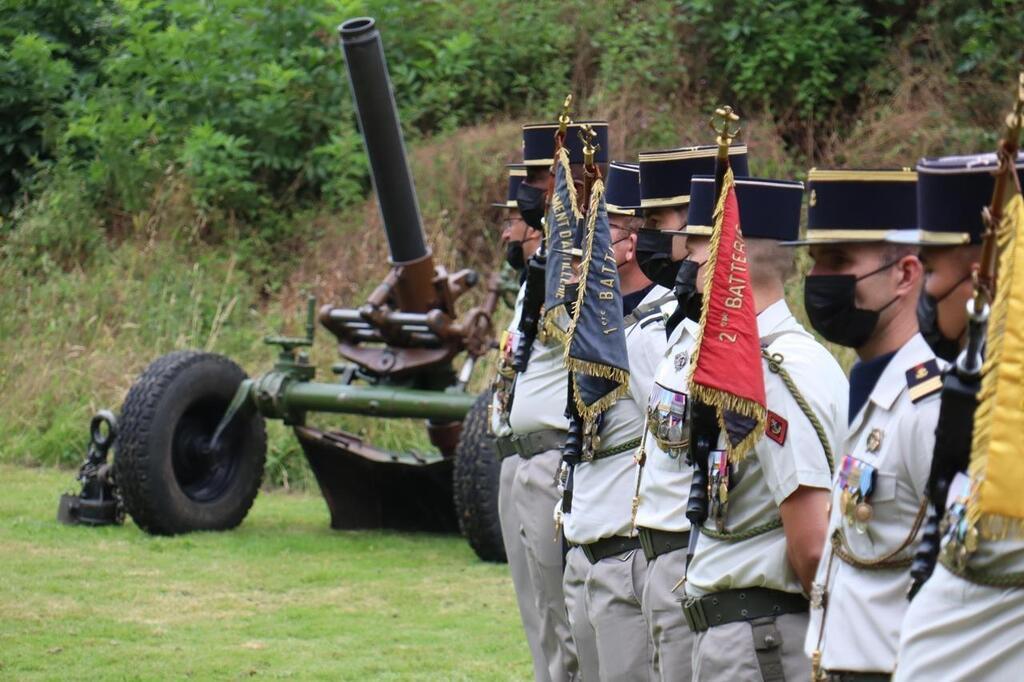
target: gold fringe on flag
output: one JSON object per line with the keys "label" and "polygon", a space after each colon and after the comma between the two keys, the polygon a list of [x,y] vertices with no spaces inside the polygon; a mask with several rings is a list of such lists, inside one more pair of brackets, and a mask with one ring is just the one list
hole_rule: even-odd
{"label": "gold fringe on flag", "polygon": [[999,255],[998,280],[987,329],[987,346],[978,406],[975,415],[970,469],[972,490],[967,509],[967,519],[986,539],[1000,539],[1012,536],[1021,537],[1024,526],[1024,460],[1019,447],[1021,425],[1024,414],[1024,273],[1016,273],[1016,264],[1024,262],[1024,202],[1014,182],[1010,182],[1014,193],[1006,204],[996,233]]}

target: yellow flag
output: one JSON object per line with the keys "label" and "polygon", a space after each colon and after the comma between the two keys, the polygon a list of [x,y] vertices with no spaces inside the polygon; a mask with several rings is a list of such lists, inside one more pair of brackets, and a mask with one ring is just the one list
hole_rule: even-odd
{"label": "yellow flag", "polygon": [[987,538],[1001,538],[1024,529],[1024,453],[1021,447],[1021,428],[1024,423],[1024,200],[1012,178],[1009,183],[1009,196],[996,232],[999,257],[995,295],[988,324],[986,357],[983,367],[983,378],[975,418],[970,469],[973,491],[967,510],[969,522]]}

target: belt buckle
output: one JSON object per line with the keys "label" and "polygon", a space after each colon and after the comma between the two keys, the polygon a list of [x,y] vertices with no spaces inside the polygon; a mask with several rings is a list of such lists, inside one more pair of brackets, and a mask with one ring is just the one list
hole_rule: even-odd
{"label": "belt buckle", "polygon": [[528,448],[529,433],[524,435],[513,435],[511,441],[512,446],[517,455],[524,458],[529,457]]}
{"label": "belt buckle", "polygon": [[688,625],[691,631],[697,633],[705,631],[709,629],[708,622],[701,598],[697,597],[688,597],[682,607]]}
{"label": "belt buckle", "polygon": [[581,544],[580,547],[588,561],[593,565],[597,563],[591,544]]}

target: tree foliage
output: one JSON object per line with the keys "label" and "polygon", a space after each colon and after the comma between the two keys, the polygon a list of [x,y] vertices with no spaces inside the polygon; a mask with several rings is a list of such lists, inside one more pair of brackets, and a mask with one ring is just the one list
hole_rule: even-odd
{"label": "tree foliage", "polygon": [[1005,78],[1019,63],[1024,37],[1020,1],[915,0],[750,0],[741,7],[707,0],[583,1],[497,2],[349,0],[217,0],[70,0],[66,2],[0,0],[0,212],[20,223],[44,193],[68,187],[86,194],[101,220],[108,225],[145,207],[168,176],[185,180],[193,208],[215,224],[221,219],[273,226],[266,239],[290,236],[281,217],[311,204],[343,207],[366,194],[367,174],[334,27],[345,18],[366,14],[378,18],[407,136],[432,135],[495,116],[555,111],[566,91],[606,104],[626,94],[648,98],[651,118],[683,101],[705,104],[727,98],[742,110],[773,116],[788,140],[801,140],[853,119],[866,86],[900,36],[920,36],[951,54],[954,78]]}

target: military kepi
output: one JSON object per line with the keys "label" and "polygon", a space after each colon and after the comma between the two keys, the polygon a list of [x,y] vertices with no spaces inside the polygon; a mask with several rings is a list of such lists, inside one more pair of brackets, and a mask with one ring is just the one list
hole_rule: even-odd
{"label": "military kepi", "polygon": [[807,230],[803,240],[788,242],[789,245],[803,245],[885,241],[891,230],[914,230],[917,226],[916,173],[910,169],[874,170],[851,169],[833,170],[812,168],[808,173],[807,188],[809,193]]}
{"label": "military kepi", "polygon": [[608,213],[632,216],[637,216],[640,202],[639,165],[613,161],[609,165],[607,179],[605,185],[605,200]]}
{"label": "military kepi", "polygon": [[[757,238],[784,241],[794,240],[798,237],[804,189],[803,183],[796,181],[741,177],[736,177],[734,181],[739,212],[741,233],[746,238]],[[713,214],[717,201],[714,178],[710,175],[698,175],[692,177],[690,202],[685,233],[710,237],[713,231]]]}
{"label": "military kepi", "polygon": [[508,187],[505,201],[490,204],[495,208],[518,209],[516,198],[518,189],[521,183],[525,180],[527,172],[524,164],[508,164]]}
{"label": "military kepi", "polygon": [[[918,176],[916,197],[917,203],[918,229],[907,231],[893,231],[886,240],[895,243],[928,246],[975,244],[981,243],[984,226],[981,210],[990,203],[994,188],[994,173],[998,165],[997,156],[992,153],[964,156],[953,156],[920,159],[916,167]],[[1024,178],[1024,154],[1018,154],[1016,167],[1019,177]]]}
{"label": "military kepi", "polygon": [[[554,137],[560,125],[556,123],[547,123],[527,124],[522,126],[523,142],[523,163],[527,166],[551,166],[554,161]],[[596,132],[594,143],[597,147],[594,159],[595,163],[604,164],[608,162],[608,124],[604,121],[578,121],[568,124],[564,144],[569,154],[570,164],[583,164],[583,143],[580,137],[583,126],[588,125]]]}
{"label": "military kepi", "polygon": [[[690,183],[692,176],[700,174],[714,174],[718,146],[695,146],[668,150],[641,152],[639,156],[641,208],[647,209],[684,206],[690,202]],[[729,161],[735,176],[749,175],[746,145],[738,144],[730,146]]]}

